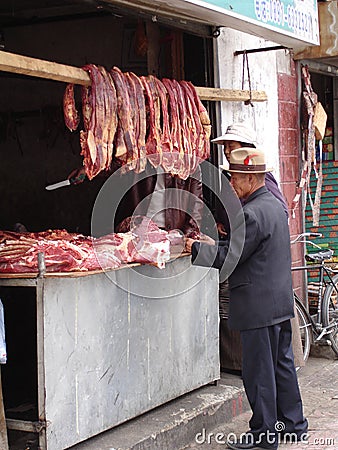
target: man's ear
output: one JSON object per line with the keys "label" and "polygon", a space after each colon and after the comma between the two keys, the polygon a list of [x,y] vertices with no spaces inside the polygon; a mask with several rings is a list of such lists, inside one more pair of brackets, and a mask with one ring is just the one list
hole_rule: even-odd
{"label": "man's ear", "polygon": [[250,183],[253,184],[251,183],[256,182],[256,179],[255,174],[251,173],[249,173],[247,174],[249,183]]}

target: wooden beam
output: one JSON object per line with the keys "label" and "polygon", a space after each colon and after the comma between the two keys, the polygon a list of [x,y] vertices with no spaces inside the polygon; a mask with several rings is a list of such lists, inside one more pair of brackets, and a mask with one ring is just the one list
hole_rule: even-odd
{"label": "wooden beam", "polygon": [[83,85],[90,85],[91,83],[89,75],[83,69],[75,67],[33,58],[6,52],[4,51],[0,51],[0,70],[13,73],[58,81]]}
{"label": "wooden beam", "polygon": [[[4,51],[0,51],[0,70],[13,73],[64,82],[82,85],[89,86],[91,82],[87,72],[80,68],[24,56],[10,53]],[[215,101],[245,101],[250,99],[250,91],[224,89],[218,88],[196,87],[197,93],[202,100]],[[267,100],[267,94],[263,91],[251,91],[251,102],[262,102]]]}
{"label": "wooden beam", "polygon": [[[7,429],[12,430],[35,433],[40,432],[43,427],[43,425],[39,422],[34,422],[26,420],[8,419],[6,419]],[[4,447],[0,447],[2,450],[3,448]]]}
{"label": "wooden beam", "polygon": [[[234,90],[219,88],[196,87],[196,91],[201,100],[218,101],[231,101],[235,102],[240,101],[245,101],[250,99],[250,92],[246,90]],[[263,91],[251,91],[251,102],[262,102],[267,101],[267,94]]]}

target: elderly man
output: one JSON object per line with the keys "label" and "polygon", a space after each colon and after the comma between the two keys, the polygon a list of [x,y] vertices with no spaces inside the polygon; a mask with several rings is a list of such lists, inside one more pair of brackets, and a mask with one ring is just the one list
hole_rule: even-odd
{"label": "elderly man", "polygon": [[[230,329],[228,325],[228,282],[224,281],[220,286],[220,354],[221,370],[233,373],[239,373],[241,368],[241,349],[240,340],[238,332]],[[232,150],[244,147],[256,148],[257,144],[257,138],[255,130],[246,123],[247,122],[235,122],[227,127],[226,131],[220,136],[211,141],[223,146],[224,154],[229,163]],[[297,316],[291,321],[293,334],[293,349],[296,367],[304,366],[303,352]],[[215,215],[219,235],[226,238],[229,233],[229,222],[227,214],[221,201],[216,198],[216,211]],[[265,178],[265,186],[281,203],[288,218],[288,206],[275,178],[271,172],[267,172]],[[221,200],[223,201],[226,195],[221,191]],[[230,179],[230,174],[224,174]]]}
{"label": "elderly man", "polygon": [[[243,147],[249,147],[256,148],[257,142],[256,131],[244,122],[236,122],[228,126],[224,134],[212,140],[212,142],[224,146],[224,155],[229,163],[231,152],[236,149]],[[265,184],[268,190],[280,201],[287,216],[288,216],[288,207],[284,197],[273,174],[269,172],[266,175],[265,180]],[[221,235],[222,233],[222,229],[220,229]]]}
{"label": "elderly man", "polygon": [[[245,147],[231,151],[229,170],[231,174],[231,184],[243,204],[242,223],[239,216],[231,232],[231,238],[213,246],[190,239],[186,239],[186,250],[192,253],[193,264],[221,268],[231,252],[237,257],[238,263],[229,277],[230,299],[229,326],[240,331],[242,346],[242,376],[245,389],[252,411],[252,416],[249,423],[251,429],[239,442],[227,444],[234,450],[245,449],[266,448],[275,449],[278,445],[278,430],[292,435],[299,440],[303,439],[307,432],[307,421],[303,416],[302,403],[294,363],[291,341],[291,328],[290,319],[294,316],[291,271],[290,239],[287,218],[281,204],[265,187],[265,174],[272,170],[266,168],[264,153],[258,149]],[[238,238],[240,229],[244,230],[242,243]]]}

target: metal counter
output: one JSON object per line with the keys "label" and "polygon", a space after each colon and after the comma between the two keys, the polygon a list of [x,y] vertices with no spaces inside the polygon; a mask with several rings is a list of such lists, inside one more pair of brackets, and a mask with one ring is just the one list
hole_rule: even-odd
{"label": "metal counter", "polygon": [[[64,449],[137,416],[155,407],[219,378],[218,305],[218,270],[191,266],[190,257],[182,257],[167,263],[166,268],[161,270],[149,265],[122,268],[114,271],[76,276],[47,276],[34,279],[0,279],[0,285],[11,286],[36,286],[37,312],[38,409],[41,428],[38,441],[43,450],[57,450]],[[9,419],[8,426],[14,428],[25,428],[25,423]]]}

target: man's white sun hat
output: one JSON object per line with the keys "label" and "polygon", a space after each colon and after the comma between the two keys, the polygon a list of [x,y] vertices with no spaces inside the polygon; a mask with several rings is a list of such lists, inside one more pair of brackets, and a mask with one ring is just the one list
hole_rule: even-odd
{"label": "man's white sun hat", "polygon": [[219,144],[223,144],[227,141],[235,141],[250,144],[256,145],[257,142],[255,130],[243,122],[238,122],[228,126],[226,132],[222,135],[212,140],[211,142]]}

